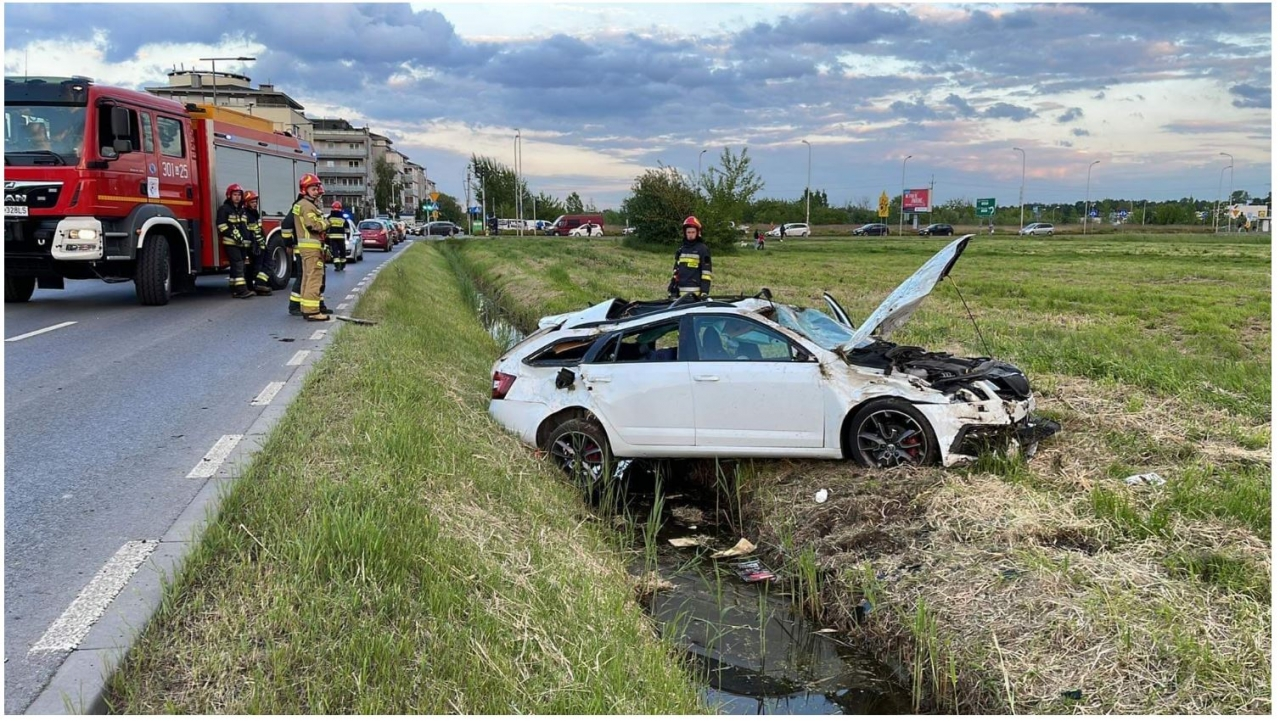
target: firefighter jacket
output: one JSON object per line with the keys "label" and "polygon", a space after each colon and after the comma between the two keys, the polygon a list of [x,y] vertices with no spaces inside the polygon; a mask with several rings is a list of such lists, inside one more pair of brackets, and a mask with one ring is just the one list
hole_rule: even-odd
{"label": "firefighter jacket", "polygon": [[309,249],[320,250],[324,249],[324,242],[328,225],[323,215],[312,200],[304,196],[299,199],[294,205],[291,212],[294,222],[294,230],[297,240],[297,247],[302,250]]}
{"label": "firefighter jacket", "polygon": [[672,279],[668,287],[669,294],[698,293],[709,296],[712,278],[712,262],[709,250],[700,238],[692,243],[684,241],[676,251]]}
{"label": "firefighter jacket", "polygon": [[228,199],[219,207],[216,217],[216,226],[220,242],[225,245],[241,245],[249,241],[249,232],[246,222],[243,209]]}
{"label": "firefighter jacket", "polygon": [[331,211],[327,218],[328,227],[327,230],[327,239],[331,242],[345,242],[346,238],[345,218],[340,211]]}
{"label": "firefighter jacket", "polygon": [[261,248],[264,244],[264,239],[261,221],[261,217],[259,211],[246,206],[243,211],[246,226],[250,237],[246,241],[245,246],[255,245]]}
{"label": "firefighter jacket", "polygon": [[297,245],[294,231],[294,221],[293,214],[289,213],[283,218],[279,227],[282,242],[285,247],[293,248]]}

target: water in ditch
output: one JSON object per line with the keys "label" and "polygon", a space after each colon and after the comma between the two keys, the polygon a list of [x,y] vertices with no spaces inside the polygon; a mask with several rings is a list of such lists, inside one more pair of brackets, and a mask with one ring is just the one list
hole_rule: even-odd
{"label": "water in ditch", "polygon": [[[703,696],[711,707],[724,714],[894,714],[911,712],[911,695],[889,668],[876,660],[852,638],[825,629],[806,618],[777,583],[765,581],[749,583],[739,577],[736,565],[754,556],[717,560],[711,558],[712,551],[731,548],[739,539],[720,526],[713,498],[677,477],[663,480],[668,492],[661,498],[632,484],[623,502],[630,518],[646,519],[656,504],[662,513],[648,553],[639,547],[631,571],[638,576],[656,575],[662,585],[645,599],[645,607],[663,634],[685,652],[704,683]],[[483,323],[504,351],[526,336],[488,299],[481,295],[478,311]],[[670,539],[699,538],[699,546],[676,548]]]}

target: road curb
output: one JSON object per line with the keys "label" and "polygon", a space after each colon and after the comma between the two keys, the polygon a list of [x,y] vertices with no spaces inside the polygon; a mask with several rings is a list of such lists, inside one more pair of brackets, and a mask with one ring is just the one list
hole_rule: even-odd
{"label": "road curb", "polygon": [[[298,366],[289,367],[285,385],[244,433],[241,441],[212,476],[205,481],[191,501],[162,535],[156,548],[90,629],[83,640],[64,660],[49,682],[24,711],[24,715],[97,714],[107,713],[106,682],[117,671],[161,604],[165,589],[178,574],[197,543],[220,510],[223,500],[303,387],[311,369],[335,336],[341,320],[322,325],[330,331],[313,342],[312,351]],[[391,261],[370,272],[370,284]],[[304,324],[313,329],[318,324]]]}

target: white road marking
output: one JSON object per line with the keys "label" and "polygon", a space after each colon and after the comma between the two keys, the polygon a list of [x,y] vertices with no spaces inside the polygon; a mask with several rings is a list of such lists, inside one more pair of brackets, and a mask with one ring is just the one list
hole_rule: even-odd
{"label": "white road marking", "polygon": [[310,338],[310,340],[320,340],[324,338],[327,332],[327,329],[321,329],[315,331]]}
{"label": "white road marking", "polygon": [[354,299],[356,295],[352,294],[349,294],[343,299],[349,301]]}
{"label": "white road marking", "polygon": [[269,404],[283,387],[285,382],[271,382],[265,387],[251,403],[252,406],[264,406]]}
{"label": "white road marking", "polygon": [[348,306],[350,304],[344,303],[342,303],[337,306],[337,310],[340,311],[345,310]]}
{"label": "white road marking", "polygon": [[[303,350],[296,352],[290,360],[286,362],[286,366],[299,366],[305,359],[309,355],[311,351],[307,350]],[[339,306],[339,310],[342,309],[343,306]]]}
{"label": "white road marking", "polygon": [[5,339],[5,342],[12,342],[21,340],[77,324],[77,321],[68,321],[41,329],[9,338]]}
{"label": "white road marking", "polygon": [[40,639],[31,649],[31,653],[47,651],[70,651],[76,648],[93,625],[102,615],[110,603],[120,592],[132,576],[158,545],[156,539],[126,542],[84,588],[68,608],[48,629]]}
{"label": "white road marking", "polygon": [[241,435],[223,435],[187,476],[188,479],[212,477],[238,443],[244,437]]}

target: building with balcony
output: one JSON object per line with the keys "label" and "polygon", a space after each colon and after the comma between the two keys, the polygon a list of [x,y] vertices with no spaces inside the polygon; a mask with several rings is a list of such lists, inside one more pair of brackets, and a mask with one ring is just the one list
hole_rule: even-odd
{"label": "building with balcony", "polygon": [[191,70],[175,70],[168,73],[168,85],[144,88],[149,93],[184,103],[222,106],[270,121],[276,131],[289,133],[309,143],[313,141],[312,121],[303,114],[304,106],[270,84],[261,84],[255,89],[249,76],[224,72],[217,73]]}
{"label": "building with balcony", "polygon": [[318,159],[317,172],[325,187],[324,204],[329,205],[336,199],[360,219],[375,215],[373,147],[372,135],[367,127],[356,127],[344,119],[318,119],[313,121],[314,147]]}

